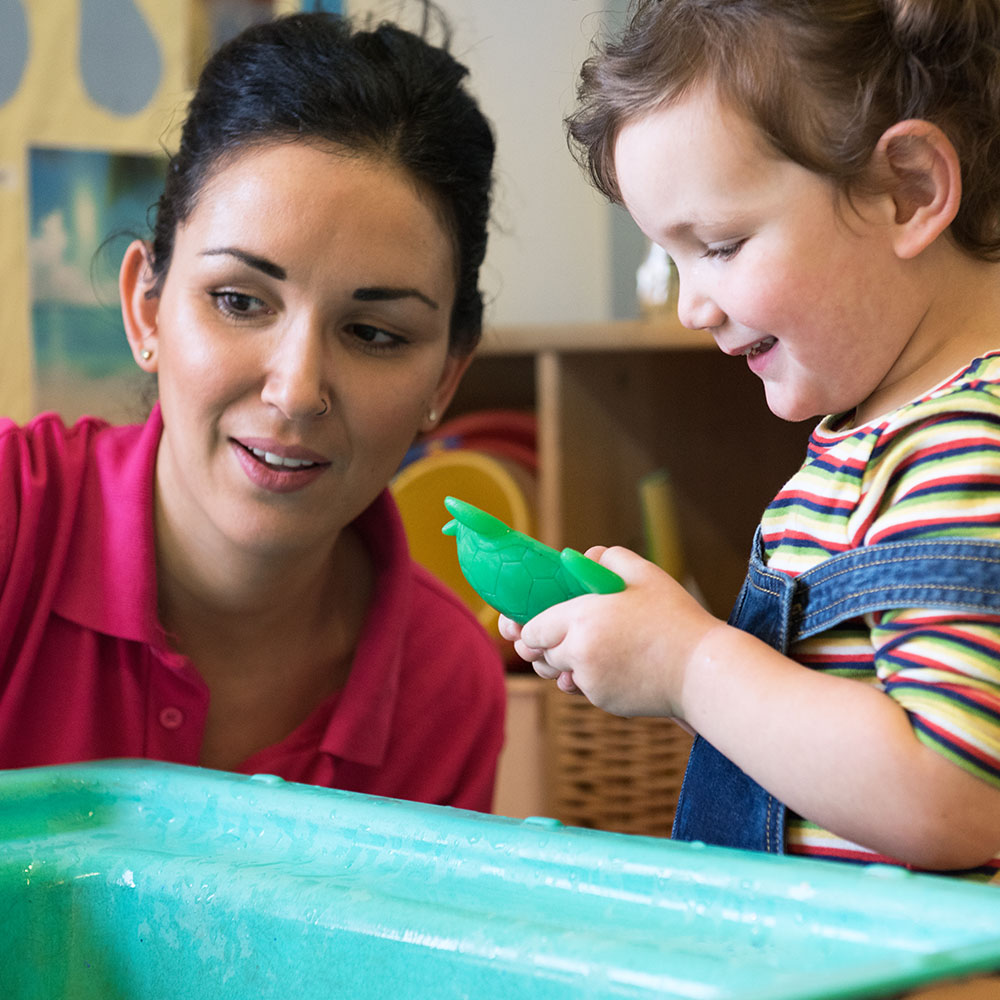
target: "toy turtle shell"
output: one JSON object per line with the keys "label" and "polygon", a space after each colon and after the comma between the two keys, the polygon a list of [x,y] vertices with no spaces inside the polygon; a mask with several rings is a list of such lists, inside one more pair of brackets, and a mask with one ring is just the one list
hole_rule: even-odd
{"label": "toy turtle shell", "polygon": [[522,624],[555,603],[588,593],[611,593],[623,590],[625,585],[621,577],[572,548],[559,551],[507,526],[504,522],[471,504],[453,497],[447,497],[444,503],[452,518],[441,531],[456,538],[459,566],[471,586],[484,600],[502,614]]}

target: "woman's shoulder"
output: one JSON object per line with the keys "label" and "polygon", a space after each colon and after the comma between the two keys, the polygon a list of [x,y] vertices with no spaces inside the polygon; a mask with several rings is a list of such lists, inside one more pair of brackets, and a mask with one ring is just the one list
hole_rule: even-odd
{"label": "woman's shoulder", "polygon": [[[122,491],[111,486],[141,474],[146,478],[145,466],[151,464],[160,426],[150,419],[145,434],[143,425],[114,425],[98,417],[83,417],[69,424],[59,414],[45,412],[22,424],[0,419],[0,509],[3,513],[0,543],[6,539],[8,549],[12,538],[33,529],[43,534],[68,520],[77,522],[85,509],[95,509],[101,496],[116,496]],[[134,459],[148,451],[151,455],[146,463]]]}
{"label": "woman's shoulder", "polygon": [[6,419],[0,421],[0,491],[8,499],[10,492],[23,496],[47,490],[65,477],[73,479],[86,464],[95,439],[109,425],[96,418],[84,417],[69,426],[58,413],[45,412],[21,425]]}
{"label": "woman's shoulder", "polygon": [[68,424],[60,413],[47,411],[41,413],[22,424],[7,418],[0,418],[0,453],[6,461],[17,455],[30,454],[36,458],[47,455],[56,456],[86,449],[97,436],[114,429],[105,419],[93,416],[84,416]]}

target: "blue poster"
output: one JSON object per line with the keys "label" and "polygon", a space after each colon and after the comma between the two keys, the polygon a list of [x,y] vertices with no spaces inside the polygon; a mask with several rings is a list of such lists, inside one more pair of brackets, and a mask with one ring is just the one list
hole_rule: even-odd
{"label": "blue poster", "polygon": [[29,150],[31,315],[36,378],[42,381],[53,368],[62,374],[95,378],[130,370],[133,365],[120,315],[117,282],[118,267],[124,250],[132,238],[149,238],[153,207],[161,190],[166,161],[160,156],[44,148]]}

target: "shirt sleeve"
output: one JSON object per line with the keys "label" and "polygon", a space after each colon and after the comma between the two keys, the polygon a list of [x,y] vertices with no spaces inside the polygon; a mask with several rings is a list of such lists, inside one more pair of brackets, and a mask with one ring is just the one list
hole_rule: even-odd
{"label": "shirt sleeve", "polygon": [[[877,675],[886,693],[906,709],[918,739],[963,768],[1000,788],[1000,602],[994,614],[972,614],[930,607],[899,609],[868,615]],[[953,399],[943,412],[929,414],[890,433],[882,444],[872,487],[881,491],[876,514],[869,525],[866,542],[887,542],[917,538],[970,538],[1000,541],[1000,404],[980,396],[957,408]]]}
{"label": "shirt sleeve", "polygon": [[4,419],[0,424],[0,595],[9,575],[20,510],[17,469],[17,454],[16,425]]}
{"label": "shirt sleeve", "polygon": [[33,452],[31,437],[21,428],[6,419],[0,425],[0,668],[5,665],[12,650],[16,648],[25,608],[32,602],[32,588],[37,588],[37,580],[44,575],[40,570],[45,564],[44,554],[35,550],[34,538],[48,519],[45,509],[44,487],[47,476],[44,465]]}

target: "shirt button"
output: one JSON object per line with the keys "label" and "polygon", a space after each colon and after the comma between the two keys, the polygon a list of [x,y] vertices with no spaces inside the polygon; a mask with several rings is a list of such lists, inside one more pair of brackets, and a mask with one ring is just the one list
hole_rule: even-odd
{"label": "shirt button", "polygon": [[178,729],[184,723],[184,714],[178,707],[170,706],[162,709],[159,714],[159,722],[165,729],[172,730]]}

